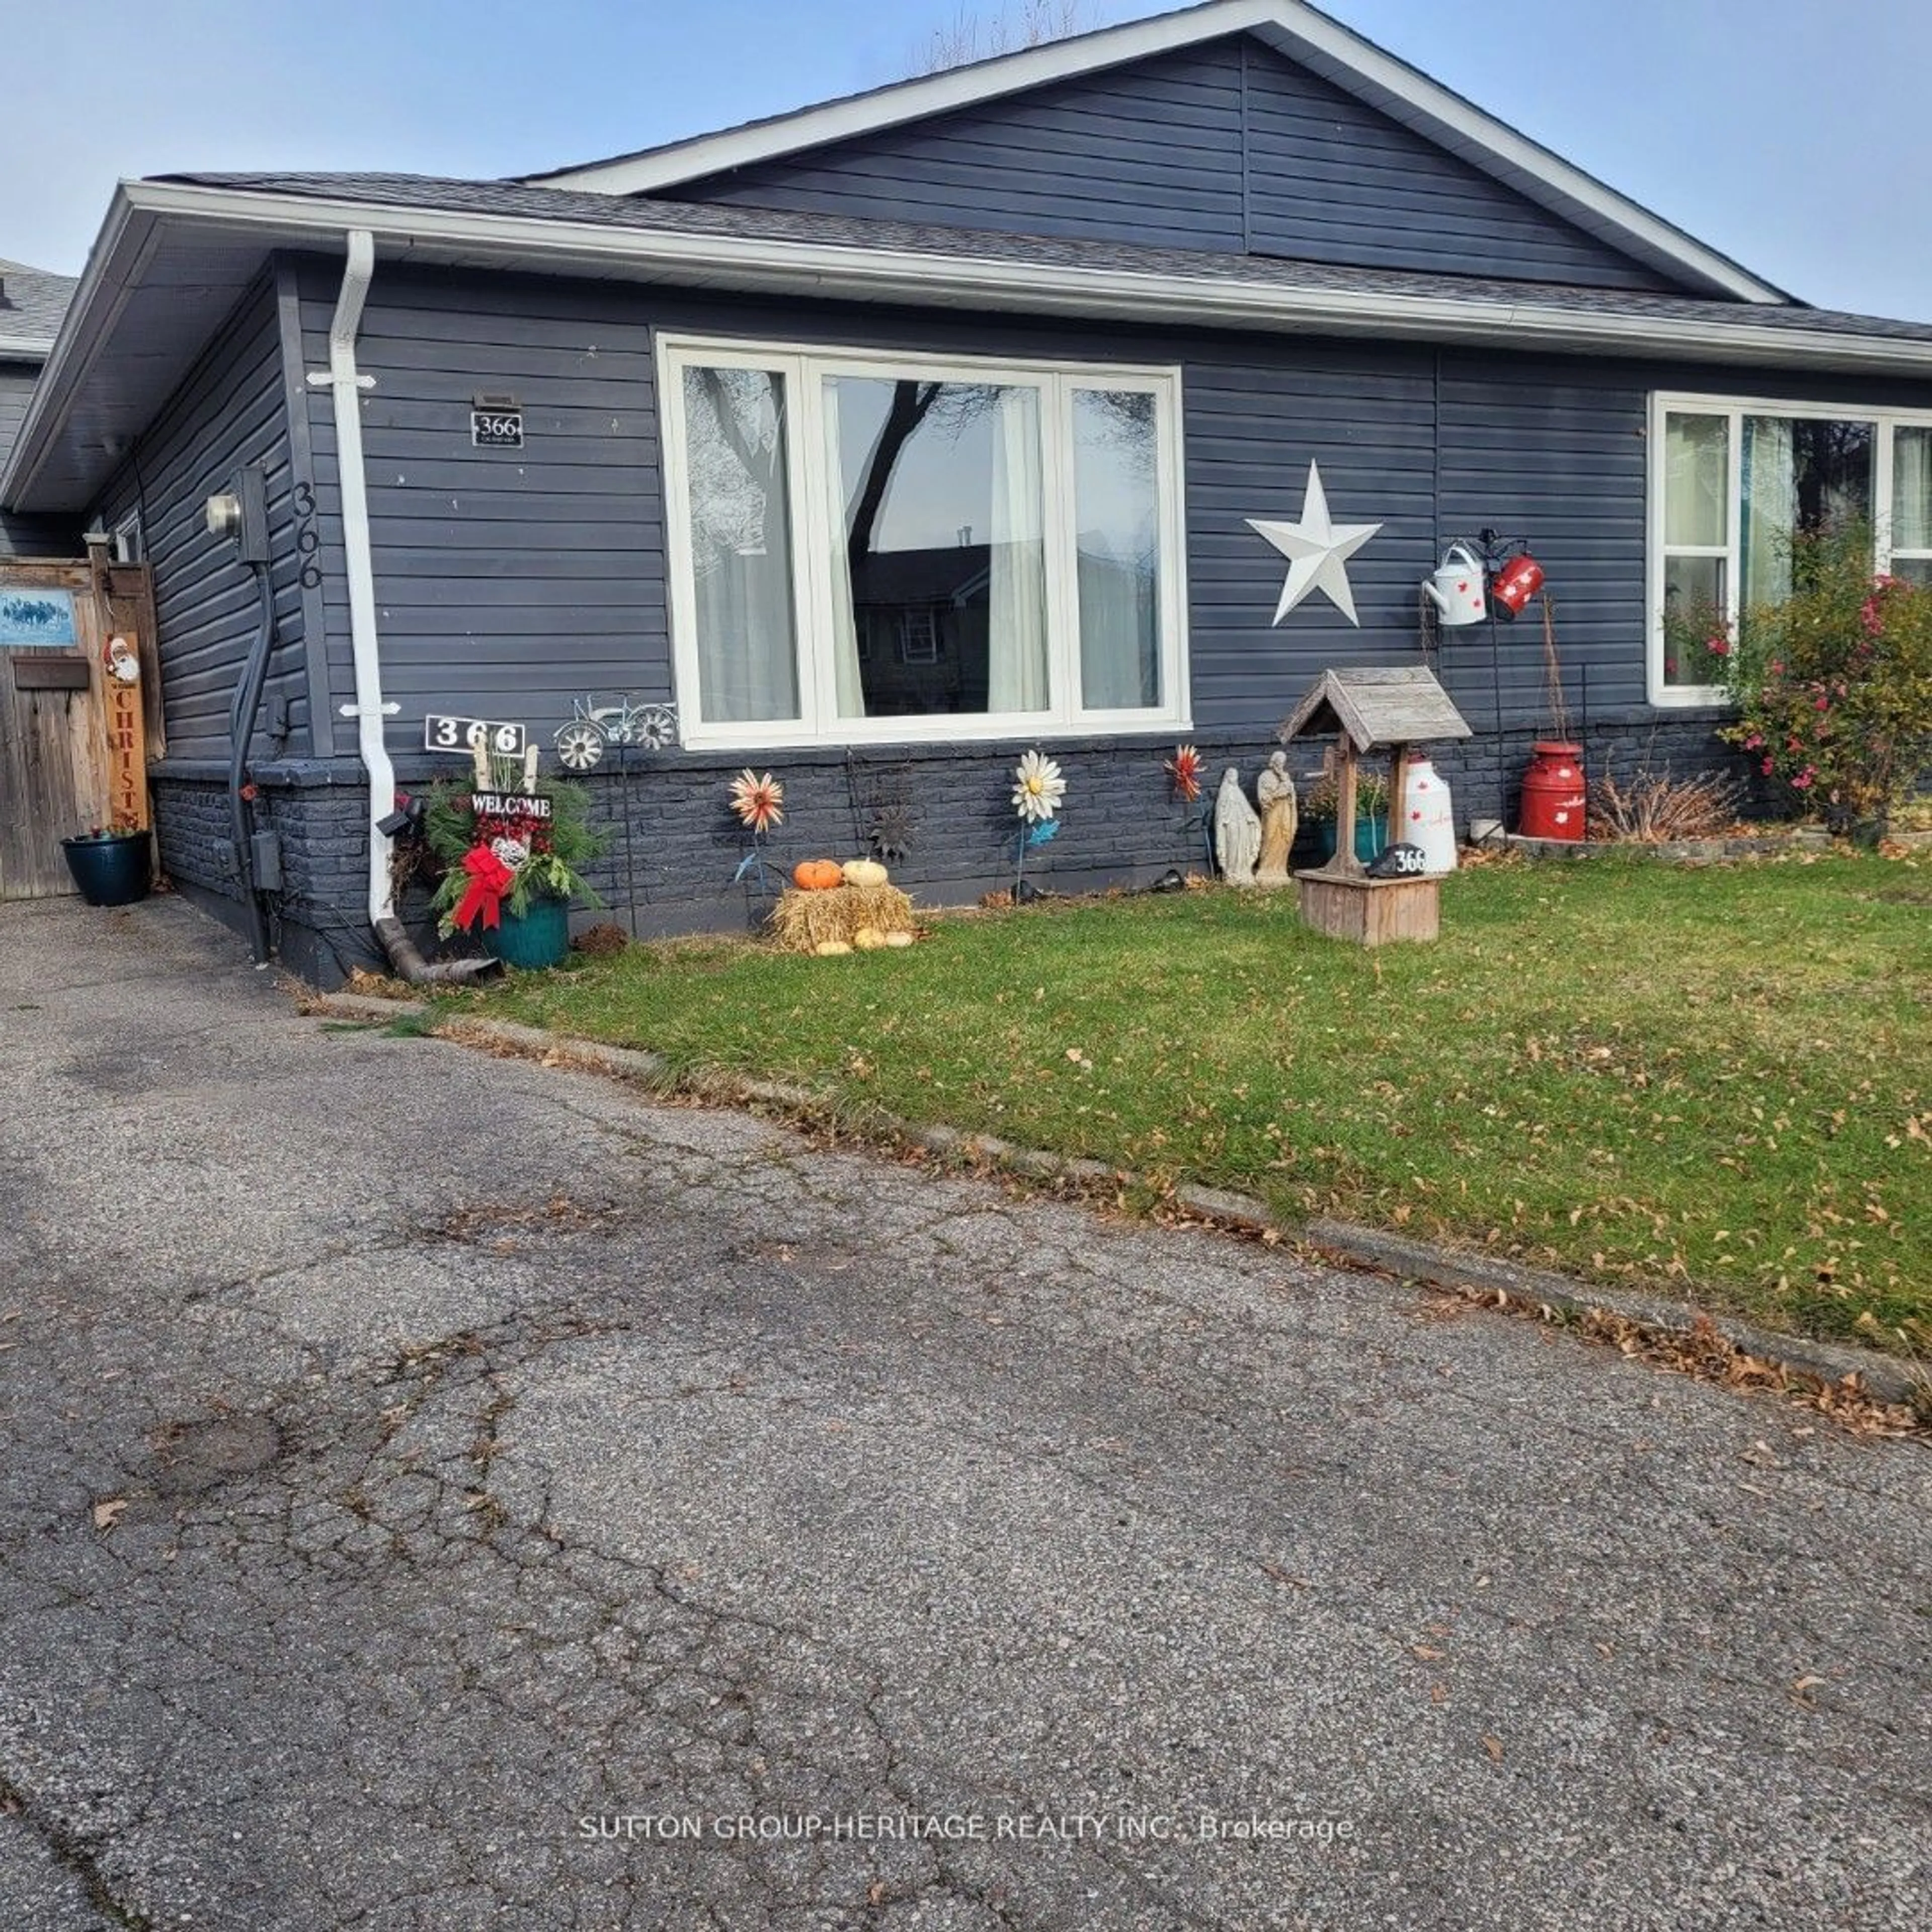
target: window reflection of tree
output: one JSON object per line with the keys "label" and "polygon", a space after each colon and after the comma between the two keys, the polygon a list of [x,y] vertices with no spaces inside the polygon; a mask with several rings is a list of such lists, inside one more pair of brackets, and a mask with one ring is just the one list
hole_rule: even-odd
{"label": "window reflection of tree", "polygon": [[[694,532],[694,568],[704,576],[736,554],[788,559],[791,534],[785,465],[788,406],[782,375],[758,368],[692,365],[686,368],[686,460]],[[868,616],[886,608],[871,592],[882,521],[909,451],[922,436],[957,447],[974,428],[992,417],[1015,386],[904,378],[891,380],[883,414],[854,473],[838,476],[852,600]],[[920,614],[938,631],[934,657],[873,650],[869,625],[855,609],[869,703],[886,708],[982,709],[986,700],[984,621],[973,637],[960,628],[966,602],[984,604],[986,538],[978,542],[980,569],[944,586],[939,605],[918,598]],[[1153,502],[1156,460],[1154,398],[1145,390],[1098,388],[1076,391],[1078,435],[1090,453],[1104,454],[1115,488]],[[1131,550],[1114,549],[1126,527],[1097,526],[1094,562],[1125,571],[1151,586],[1159,569],[1158,518],[1149,516],[1134,530]],[[886,691],[886,664],[932,664],[934,671],[911,681],[920,688]],[[962,503],[959,528],[992,530],[992,505]],[[975,660],[962,682],[960,652]],[[880,378],[833,378],[878,387]],[[841,472],[848,470],[849,455],[840,452]]]}
{"label": "window reflection of tree", "polygon": [[1871,512],[1874,428],[1868,422],[1796,418],[1792,422],[1796,524],[1800,532],[1814,532],[1850,519],[1867,518]]}

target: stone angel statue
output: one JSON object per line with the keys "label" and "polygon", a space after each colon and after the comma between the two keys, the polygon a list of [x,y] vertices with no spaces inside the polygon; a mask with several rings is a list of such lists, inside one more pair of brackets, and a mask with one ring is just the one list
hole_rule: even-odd
{"label": "stone angel statue", "polygon": [[1262,845],[1262,823],[1241,786],[1238,769],[1231,766],[1226,771],[1217,794],[1214,817],[1215,857],[1225,881],[1237,886],[1251,886],[1256,884],[1256,868]]}

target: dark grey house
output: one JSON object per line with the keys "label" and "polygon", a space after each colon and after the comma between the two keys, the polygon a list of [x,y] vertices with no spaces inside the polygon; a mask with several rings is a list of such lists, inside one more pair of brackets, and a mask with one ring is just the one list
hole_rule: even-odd
{"label": "dark grey house", "polygon": [[[424,772],[426,712],[520,721],[544,744],[580,703],[674,702],[682,742],[597,767],[598,811],[626,826],[601,883],[656,928],[742,919],[724,782],[747,763],[786,778],[793,850],[850,852],[886,820],[910,848],[900,875],[929,897],[965,897],[1001,871],[1014,756],[1037,744],[1068,769],[1064,832],[1041,861],[1061,885],[1143,878],[1190,854],[1160,768],[1181,740],[1252,772],[1303,688],[1324,666],[1432,660],[1478,734],[1444,764],[1465,810],[1495,811],[1545,720],[1540,626],[1434,632],[1420,590],[1448,542],[1486,527],[1527,538],[1550,574],[1569,703],[1596,758],[1636,748],[1708,763],[1718,694],[1673,639],[1670,610],[1775,594],[1778,538],[1822,506],[1865,511],[1891,568],[1932,572],[1932,328],[1828,312],[1797,302],[1297,0],[1221,0],[712,135],[517,183],[377,176],[174,176],[119,190],[0,486],[8,511],[87,518],[136,535],[155,574],[166,748],[152,776],[164,855],[178,884],[232,913],[257,892],[284,956],[323,977],[368,955],[392,873],[380,820]],[[205,524],[203,501],[249,464],[266,478],[268,634],[248,566]],[[266,840],[238,854],[230,833],[230,705],[259,638],[265,680],[244,762]]]}
{"label": "dark grey house", "polygon": [[[0,259],[0,466],[4,466],[22,424],[28,402],[54,342],[76,284],[70,278]],[[74,552],[76,524],[72,517],[20,517],[0,510],[0,557],[68,556]]]}

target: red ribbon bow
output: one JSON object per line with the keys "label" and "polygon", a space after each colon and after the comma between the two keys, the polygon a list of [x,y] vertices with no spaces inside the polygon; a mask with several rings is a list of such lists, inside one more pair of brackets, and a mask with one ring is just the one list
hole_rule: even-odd
{"label": "red ribbon bow", "polygon": [[461,862],[472,880],[455,913],[455,925],[465,930],[472,929],[479,916],[484,927],[499,928],[502,902],[514,886],[514,874],[488,846],[480,844],[469,850]]}

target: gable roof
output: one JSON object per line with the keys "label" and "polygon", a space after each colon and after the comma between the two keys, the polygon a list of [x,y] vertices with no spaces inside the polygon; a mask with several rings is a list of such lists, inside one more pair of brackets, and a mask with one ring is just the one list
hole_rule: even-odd
{"label": "gable roof", "polygon": [[665,194],[709,176],[794,154],[1234,34],[1246,33],[1606,243],[1702,292],[1750,303],[1788,304],[1792,298],[1300,0],[1208,0],[1207,4],[1032,47],[634,154],[526,177],[530,183],[617,195]]}
{"label": "gable roof", "polygon": [[10,260],[0,259],[0,357],[14,360],[44,361],[58,334],[62,321],[77,285],[76,279],[37,269]]}

